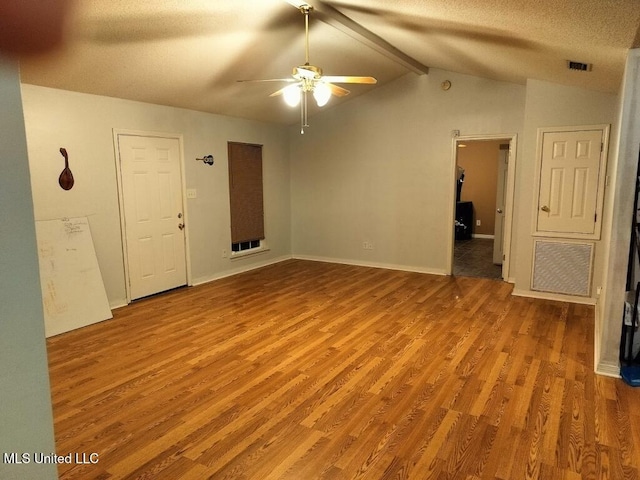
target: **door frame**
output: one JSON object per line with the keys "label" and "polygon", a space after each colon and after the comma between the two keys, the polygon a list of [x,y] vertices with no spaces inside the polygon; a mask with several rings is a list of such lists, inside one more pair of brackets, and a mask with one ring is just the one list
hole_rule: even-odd
{"label": "door frame", "polygon": [[[493,257],[494,264],[498,260],[502,266],[505,259],[499,258],[505,255],[503,251],[504,245],[503,239],[505,223],[504,210],[507,185],[507,179],[504,174],[509,172],[508,166],[509,157],[509,153],[508,149],[500,148],[498,158],[498,169],[496,195],[496,210],[494,213],[494,234]],[[496,252],[496,238],[500,239],[500,251]],[[501,234],[497,237],[498,226]],[[496,253],[500,254],[500,257],[496,258]],[[505,144],[500,141],[500,147]],[[498,193],[502,194],[499,197]]]}
{"label": "door frame", "polygon": [[451,223],[451,229],[448,238],[449,263],[447,271],[449,276],[453,274],[454,262],[455,227],[456,188],[457,170],[457,157],[458,143],[473,141],[502,140],[509,143],[507,183],[506,187],[504,221],[503,251],[504,257],[502,268],[502,279],[510,283],[515,283],[515,278],[510,277],[510,272],[513,219],[513,209],[515,190],[515,176],[517,152],[517,134],[488,134],[466,135],[453,135],[452,140],[450,178],[451,192],[448,217]]}
{"label": "door frame", "polygon": [[179,134],[121,129],[113,128],[114,157],[116,169],[121,238],[121,243],[123,259],[125,291],[126,304],[132,303],[127,245],[127,232],[125,227],[124,206],[124,195],[123,190],[121,157],[119,149],[119,136],[136,136],[162,138],[173,139],[177,140],[179,145],[180,181],[180,192],[183,216],[185,226],[184,231],[185,253],[186,276],[187,286],[193,286],[190,261],[189,236],[189,221],[187,208],[186,195],[185,166],[184,157],[183,135]]}

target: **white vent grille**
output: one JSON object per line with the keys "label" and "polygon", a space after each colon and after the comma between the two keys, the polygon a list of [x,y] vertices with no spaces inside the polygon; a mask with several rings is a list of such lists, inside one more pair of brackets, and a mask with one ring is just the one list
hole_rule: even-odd
{"label": "white vent grille", "polygon": [[533,269],[532,290],[580,296],[590,296],[591,275],[594,243],[584,243],[540,240],[536,240],[534,248],[534,262]]}

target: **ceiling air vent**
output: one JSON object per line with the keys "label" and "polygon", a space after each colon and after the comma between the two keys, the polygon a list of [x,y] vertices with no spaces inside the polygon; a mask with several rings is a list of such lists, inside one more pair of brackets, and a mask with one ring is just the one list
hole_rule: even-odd
{"label": "ceiling air vent", "polygon": [[592,64],[583,63],[575,61],[567,60],[567,66],[570,70],[581,71],[587,72],[592,70]]}

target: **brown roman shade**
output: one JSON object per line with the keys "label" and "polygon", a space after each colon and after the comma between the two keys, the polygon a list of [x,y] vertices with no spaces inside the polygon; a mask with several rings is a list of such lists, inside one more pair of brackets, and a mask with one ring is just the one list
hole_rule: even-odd
{"label": "brown roman shade", "polygon": [[229,187],[230,191],[231,235],[232,243],[237,243],[264,239],[263,193],[262,172],[262,145],[228,142]]}

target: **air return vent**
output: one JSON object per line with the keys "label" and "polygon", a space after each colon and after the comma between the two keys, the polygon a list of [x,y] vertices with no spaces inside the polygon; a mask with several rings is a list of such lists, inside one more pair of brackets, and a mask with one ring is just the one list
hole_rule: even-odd
{"label": "air return vent", "polygon": [[592,64],[590,64],[569,60],[567,60],[567,67],[571,70],[588,72],[592,70]]}
{"label": "air return vent", "polygon": [[594,244],[573,242],[558,241],[536,240],[534,248],[534,259],[532,285],[531,289],[537,291],[583,296],[590,296],[590,290]]}

